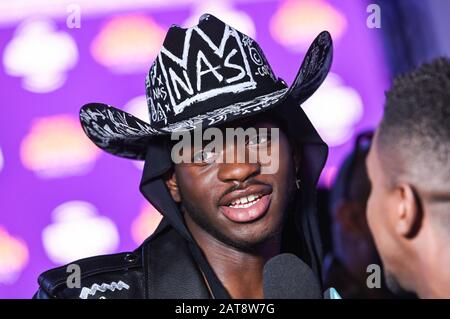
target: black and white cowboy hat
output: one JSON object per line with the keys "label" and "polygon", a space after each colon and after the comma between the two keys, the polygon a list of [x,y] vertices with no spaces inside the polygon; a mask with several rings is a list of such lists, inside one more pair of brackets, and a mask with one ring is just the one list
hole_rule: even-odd
{"label": "black and white cowboy hat", "polygon": [[146,93],[149,112],[149,123],[145,122],[126,112],[102,103],[90,103],[83,106],[80,112],[80,119],[84,131],[95,144],[107,152],[123,157],[134,159],[145,159],[149,140],[155,137],[170,134],[177,131],[192,130],[200,126],[204,128],[218,125],[279,107],[288,99],[293,102],[288,107],[301,109],[300,105],[314,93],[324,80],[330,68],[332,59],[332,41],[329,33],[325,31],[319,34],[310,47],[291,87],[275,75],[256,41],[238,31],[211,15],[207,14],[201,17],[198,25],[187,29],[174,25],[169,29],[160,52],[152,65],[146,78]]}

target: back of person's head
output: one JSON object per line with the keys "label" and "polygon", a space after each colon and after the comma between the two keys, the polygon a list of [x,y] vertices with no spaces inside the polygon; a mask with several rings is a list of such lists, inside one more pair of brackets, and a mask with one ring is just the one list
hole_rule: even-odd
{"label": "back of person's head", "polygon": [[419,191],[426,193],[434,197],[439,197],[439,194],[448,195],[450,190],[450,163],[449,159],[450,147],[450,58],[440,58],[429,64],[425,64],[416,70],[395,80],[392,89],[388,92],[382,121],[378,130],[378,138],[377,143],[383,163],[389,171],[392,182],[405,178],[417,187]]}
{"label": "back of person's head", "polygon": [[367,131],[359,134],[356,138],[354,147],[350,153],[345,158],[339,168],[331,190],[330,199],[330,211],[335,212],[341,202],[358,202],[365,205],[370,193],[370,182],[367,175],[367,171],[365,165],[365,161],[367,157],[373,135],[373,131]]}
{"label": "back of person's head", "polygon": [[[357,136],[353,150],[349,153],[342,163],[339,169],[330,193],[330,209],[332,225],[332,229],[333,249],[335,256],[340,258],[342,263],[355,263],[357,259],[360,260],[361,255],[372,255],[372,252],[368,251],[371,244],[371,236],[367,224],[365,213],[367,201],[370,193],[370,182],[368,178],[365,163],[372,137],[372,132],[364,132]],[[365,252],[363,248],[358,252],[356,246],[363,247],[362,242],[366,242],[368,246]]]}

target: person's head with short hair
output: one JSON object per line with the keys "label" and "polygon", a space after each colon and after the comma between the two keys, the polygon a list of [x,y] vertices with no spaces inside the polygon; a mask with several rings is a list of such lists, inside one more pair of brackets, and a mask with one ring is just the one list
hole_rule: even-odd
{"label": "person's head with short hair", "polygon": [[383,119],[376,133],[367,161],[368,170],[372,188],[367,210],[368,221],[385,268],[387,283],[394,292],[409,291],[414,292],[420,297],[450,297],[450,251],[448,245],[450,235],[450,58],[440,58],[394,80],[393,86],[387,93]]}

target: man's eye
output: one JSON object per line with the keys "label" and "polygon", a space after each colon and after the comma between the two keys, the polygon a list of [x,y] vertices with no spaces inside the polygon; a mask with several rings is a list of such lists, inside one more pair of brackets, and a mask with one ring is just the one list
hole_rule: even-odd
{"label": "man's eye", "polygon": [[193,162],[196,163],[208,163],[213,162],[216,157],[217,157],[217,153],[213,151],[209,151],[201,150],[194,153],[193,158]]}
{"label": "man's eye", "polygon": [[267,145],[270,141],[269,142],[269,137],[265,134],[259,134],[254,136],[249,139],[248,144],[250,146]]}

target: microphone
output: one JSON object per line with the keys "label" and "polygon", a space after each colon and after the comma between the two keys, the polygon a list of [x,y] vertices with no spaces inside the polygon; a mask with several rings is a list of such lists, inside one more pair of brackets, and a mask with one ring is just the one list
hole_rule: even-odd
{"label": "microphone", "polygon": [[271,258],[265,265],[263,271],[263,289],[265,299],[322,299],[321,289],[318,281],[312,270],[302,261],[296,255],[284,253]]}

